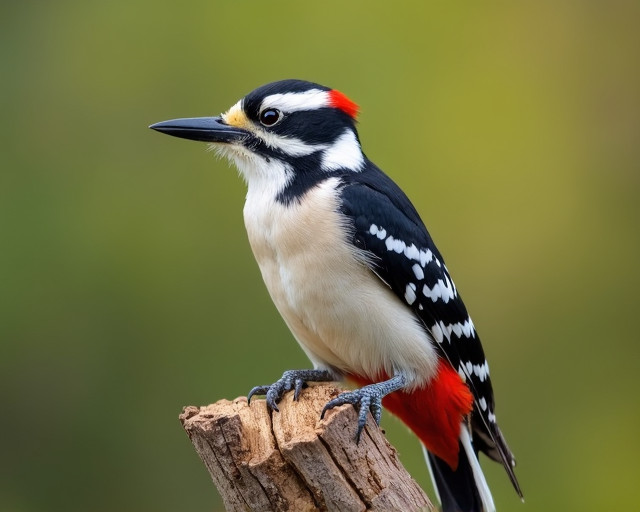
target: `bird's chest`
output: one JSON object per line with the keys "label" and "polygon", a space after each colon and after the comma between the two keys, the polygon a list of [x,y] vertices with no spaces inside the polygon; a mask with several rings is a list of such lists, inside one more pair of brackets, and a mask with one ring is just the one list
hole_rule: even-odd
{"label": "bird's chest", "polygon": [[362,265],[354,259],[354,248],[347,239],[348,234],[339,213],[336,195],[328,182],[313,189],[299,202],[284,204],[260,195],[248,194],[244,210],[244,218],[249,240],[267,287],[282,315],[293,314],[299,317],[309,317],[313,312],[323,311],[328,307],[334,307],[340,284],[353,269]]}
{"label": "bird's chest", "polygon": [[269,292],[280,313],[297,340],[315,365],[374,378],[381,370],[390,376],[400,369],[409,378],[419,383],[433,374],[436,357],[428,336],[405,305],[371,273],[362,254],[351,242],[351,229],[340,212],[336,191],[337,181],[328,180],[309,191],[301,201],[286,205],[273,200],[264,193],[249,191],[244,210],[244,218],[250,243]]}

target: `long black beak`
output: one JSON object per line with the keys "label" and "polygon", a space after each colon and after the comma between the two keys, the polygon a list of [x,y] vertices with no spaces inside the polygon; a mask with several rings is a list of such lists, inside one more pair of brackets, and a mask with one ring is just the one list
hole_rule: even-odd
{"label": "long black beak", "polygon": [[225,124],[221,117],[201,117],[199,118],[188,118],[169,120],[153,124],[148,128],[173,136],[193,140],[207,142],[230,143],[240,140],[247,137],[250,133],[245,130]]}

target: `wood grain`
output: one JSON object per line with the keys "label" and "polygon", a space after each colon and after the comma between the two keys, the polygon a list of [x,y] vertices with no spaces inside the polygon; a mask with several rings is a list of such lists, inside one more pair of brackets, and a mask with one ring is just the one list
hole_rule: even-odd
{"label": "wood grain", "polygon": [[424,493],[400,463],[396,452],[370,417],[358,445],[355,441],[357,416],[353,407],[348,404],[328,412],[323,420],[319,420],[323,405],[343,391],[332,384],[316,384],[303,390],[298,401],[293,402],[293,393],[288,393],[279,404],[280,413],[268,411],[265,400],[254,399],[249,407],[245,396],[232,401],[225,400],[203,407],[187,406],[179,418],[195,449],[207,468],[223,500],[227,511],[400,511],[436,511]]}

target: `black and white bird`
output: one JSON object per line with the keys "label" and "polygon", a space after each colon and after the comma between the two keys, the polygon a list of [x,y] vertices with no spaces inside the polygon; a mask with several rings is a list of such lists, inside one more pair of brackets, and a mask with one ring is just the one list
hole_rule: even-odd
{"label": "black and white bird", "polygon": [[220,116],[172,120],[151,125],[153,129],[170,135],[209,143],[237,166],[248,187],[243,214],[249,241],[268,290],[280,314],[313,365],[313,369],[286,371],[274,385],[255,387],[249,395],[266,394],[267,402],[274,411],[284,393],[293,389],[296,398],[306,382],[350,379],[362,387],[342,394],[327,404],[324,411],[349,402],[359,410],[358,438],[370,411],[379,424],[383,404],[419,437],[444,511],[494,511],[494,503],[478,461],[478,451],[503,464],[519,497],[523,497],[513,469],[515,462],[496,421],[493,392],[488,367],[478,334],[441,255],[412,203],[401,189],[363,153],[356,128],[357,105],[335,89],[300,80],[284,80],[258,87]]}

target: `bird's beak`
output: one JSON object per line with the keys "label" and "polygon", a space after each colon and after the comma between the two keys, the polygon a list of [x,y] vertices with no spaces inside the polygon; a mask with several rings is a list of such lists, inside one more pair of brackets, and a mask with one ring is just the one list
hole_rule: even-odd
{"label": "bird's beak", "polygon": [[221,117],[202,117],[198,118],[188,118],[169,120],[153,124],[148,128],[173,136],[193,140],[214,143],[231,143],[239,141],[250,135],[248,131],[226,124]]}

